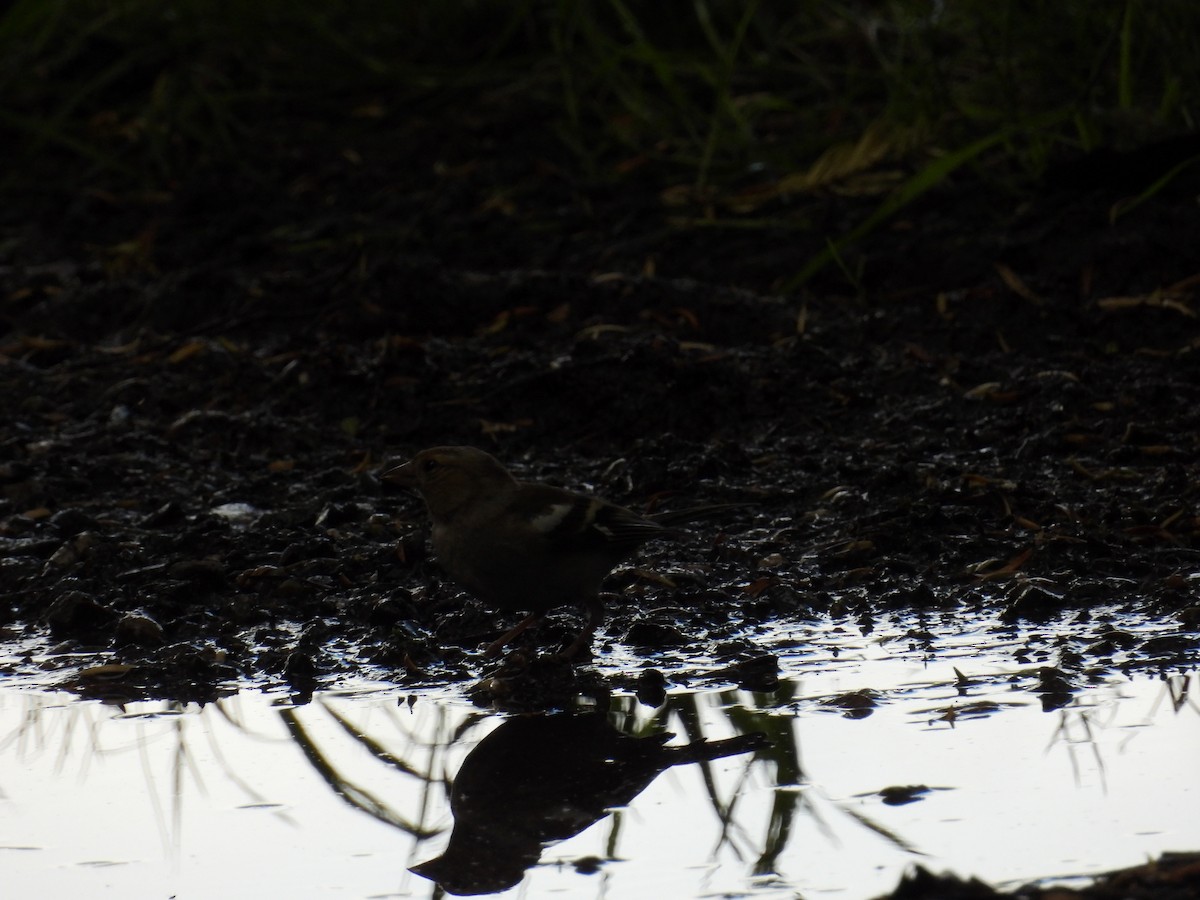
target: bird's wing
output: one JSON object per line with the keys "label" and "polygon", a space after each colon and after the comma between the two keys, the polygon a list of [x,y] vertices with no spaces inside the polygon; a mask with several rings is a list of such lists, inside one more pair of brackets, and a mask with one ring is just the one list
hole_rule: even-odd
{"label": "bird's wing", "polygon": [[524,512],[533,529],[554,545],[567,549],[607,546],[614,549],[633,548],[650,539],[670,535],[670,530],[624,508],[600,499],[544,486],[538,486],[538,490],[523,491],[523,498],[528,504]]}

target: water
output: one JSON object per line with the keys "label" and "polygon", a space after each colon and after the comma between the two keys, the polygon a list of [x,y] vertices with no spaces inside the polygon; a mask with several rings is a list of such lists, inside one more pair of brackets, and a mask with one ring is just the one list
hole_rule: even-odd
{"label": "water", "polygon": [[[1200,728],[1194,675],[1132,679],[1110,671],[1078,674],[1082,685],[1061,708],[1045,711],[1036,662],[1013,665],[1008,644],[1023,637],[980,630],[949,634],[934,655],[914,646],[903,627],[867,636],[827,627],[782,663],[787,677],[773,694],[750,694],[718,683],[707,689],[676,689],[660,711],[617,696],[608,718],[626,732],[674,731],[676,744],[763,730],[773,742],[769,749],[668,768],[621,808],[546,849],[507,896],[531,898],[873,897],[891,890],[903,871],[917,863],[1009,886],[1040,878],[1087,875],[1141,862],[1163,851],[1200,848],[1200,769],[1194,763]],[[468,755],[507,718],[472,708],[453,687],[408,692],[383,682],[342,686],[295,706],[283,691],[249,690],[205,707],[157,701],[110,705],[40,688],[33,679],[13,677],[0,690],[0,853],[7,897],[236,898],[422,898],[439,896],[433,883],[407,870],[444,852],[452,823],[446,787]],[[536,775],[483,807],[502,818],[497,838],[525,828],[531,792],[553,779],[554,764],[541,760]],[[914,803],[889,805],[878,792],[907,785],[928,787]],[[585,826],[586,812],[569,810]]]}

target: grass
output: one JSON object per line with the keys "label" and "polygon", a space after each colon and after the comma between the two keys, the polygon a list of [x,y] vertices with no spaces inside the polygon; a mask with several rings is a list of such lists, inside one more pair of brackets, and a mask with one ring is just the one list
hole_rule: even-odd
{"label": "grass", "polygon": [[544,111],[564,165],[577,182],[600,184],[642,178],[702,218],[758,221],[781,201],[835,190],[878,197],[874,210],[801,269],[794,287],[831,261],[846,244],[863,240],[907,203],[965,168],[1014,184],[1033,182],[1055,161],[1100,147],[1127,148],[1160,136],[1192,130],[1200,82],[1200,8],[1189,0],[1070,2],[779,0],[461,0],[379,4],[356,0],[16,0],[0,18],[0,142],[13,157],[0,188],[27,183],[29,167],[53,159],[61,191],[97,184],[158,189],[211,164],[245,163],[280,142],[276,126],[281,109],[339,128],[377,107],[447,116],[502,90],[508,103]]}

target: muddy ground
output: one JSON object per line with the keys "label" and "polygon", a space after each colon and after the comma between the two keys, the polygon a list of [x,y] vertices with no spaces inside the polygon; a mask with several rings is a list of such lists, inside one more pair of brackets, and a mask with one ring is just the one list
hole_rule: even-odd
{"label": "muddy ground", "polygon": [[[698,656],[739,661],[756,655],[737,635],[744,623],[784,617],[802,642],[805,618],[833,615],[863,628],[888,609],[1002,609],[1012,621],[1102,609],[1091,645],[1069,648],[1080,666],[1103,666],[1114,648],[1151,670],[1194,665],[1198,644],[1199,406],[1200,177],[1184,175],[1110,225],[1111,209],[1130,196],[1128,160],[1061,169],[1036,190],[1013,192],[971,173],[930,193],[800,291],[776,294],[808,257],[869,212],[879,198],[778,198],[757,218],[828,223],[826,229],[734,228],[720,207],[679,211],[644,183],[587,187],[566,179],[555,143],[498,144],[495,122],[468,116],[454,123],[420,121],[262,150],[239,167],[206,165],[167,192],[42,191],[44,170],[4,208],[0,263],[4,335],[0,353],[0,537],[5,591],[0,616],[10,636],[35,639],[30,658],[53,648],[105,668],[104,691],[205,699],[238,678],[308,680],[353,675],[365,666],[419,683],[478,675],[477,647],[509,624],[444,582],[427,554],[420,503],[377,479],[381,465],[433,444],[468,443],[487,447],[524,476],[592,490],[637,508],[739,500],[748,506],[696,527],[692,542],[654,546],[612,582],[629,600],[612,611],[606,634],[644,649],[690,644]],[[1108,611],[1123,605],[1179,623],[1175,635],[1134,648]],[[568,609],[536,635],[548,647],[577,627]],[[1029,652],[1058,665],[1053,644]]]}

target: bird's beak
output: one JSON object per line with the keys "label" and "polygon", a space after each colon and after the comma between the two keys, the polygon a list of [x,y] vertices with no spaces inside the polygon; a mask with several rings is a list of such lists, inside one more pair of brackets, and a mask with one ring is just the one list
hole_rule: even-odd
{"label": "bird's beak", "polygon": [[415,471],[410,460],[410,462],[391,467],[382,472],[381,479],[386,482],[399,485],[406,487],[416,487],[416,482]]}

